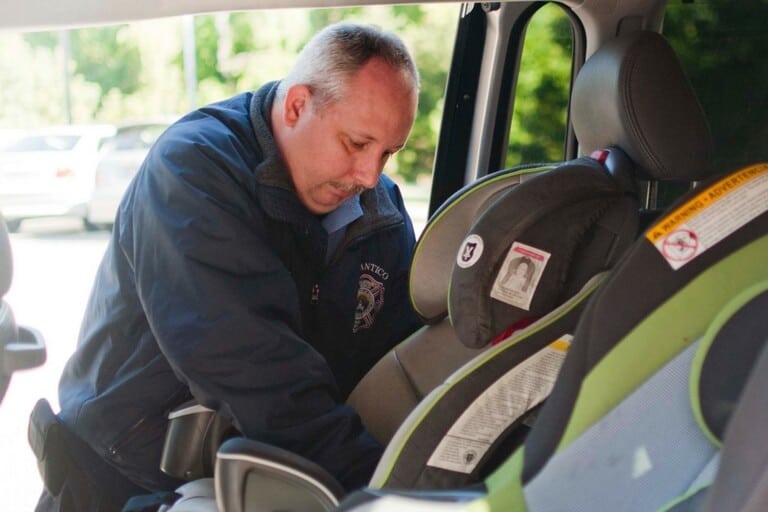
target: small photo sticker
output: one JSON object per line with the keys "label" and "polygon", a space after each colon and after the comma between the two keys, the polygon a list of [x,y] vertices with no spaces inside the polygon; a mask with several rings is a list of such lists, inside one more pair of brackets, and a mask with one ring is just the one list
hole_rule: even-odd
{"label": "small photo sticker", "polygon": [[479,235],[471,234],[463,241],[459,249],[456,260],[457,265],[462,268],[469,268],[477,262],[481,256],[484,248],[483,240]]}
{"label": "small photo sticker", "polygon": [[522,243],[514,242],[509,250],[493,284],[490,295],[493,298],[526,311],[530,309],[531,301],[550,256],[550,253]]}

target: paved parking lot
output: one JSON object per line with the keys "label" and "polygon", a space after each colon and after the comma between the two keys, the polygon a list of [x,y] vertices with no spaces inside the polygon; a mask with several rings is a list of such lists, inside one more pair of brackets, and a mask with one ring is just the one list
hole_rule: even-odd
{"label": "paved parking lot", "polygon": [[32,453],[28,446],[26,433],[28,416],[35,402],[42,397],[49,398],[54,408],[58,408],[56,389],[61,369],[74,347],[77,333],[95,270],[106,245],[108,236],[106,232],[83,232],[79,221],[57,220],[28,222],[20,233],[11,235],[11,242],[14,258],[14,279],[7,299],[13,310],[19,324],[35,327],[43,333],[48,351],[48,359],[42,367],[17,373],[13,376],[7,393],[0,407],[0,485],[0,510],[12,512],[32,511],[40,491],[41,485]]}

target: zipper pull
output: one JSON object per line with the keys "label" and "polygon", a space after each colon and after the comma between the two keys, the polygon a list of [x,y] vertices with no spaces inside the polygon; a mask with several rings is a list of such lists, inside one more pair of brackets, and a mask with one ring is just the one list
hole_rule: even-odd
{"label": "zipper pull", "polygon": [[319,301],[319,295],[320,291],[319,284],[314,284],[312,287],[311,299],[311,303],[316,305]]}

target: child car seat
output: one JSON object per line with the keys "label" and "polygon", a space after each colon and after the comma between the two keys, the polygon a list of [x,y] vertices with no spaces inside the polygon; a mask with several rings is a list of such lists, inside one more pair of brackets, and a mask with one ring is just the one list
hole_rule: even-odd
{"label": "child car seat", "polygon": [[[767,344],[768,269],[762,259],[768,249],[768,164],[757,164],[715,180],[687,195],[644,234],[591,298],[583,314],[554,388],[524,444],[474,492],[410,493],[370,489],[351,495],[338,510],[404,510],[469,510],[508,511],[695,510],[700,494],[715,478],[724,431],[756,359]],[[750,505],[729,494],[716,510],[738,510],[738,504]],[[754,500],[761,499],[758,487]]]}
{"label": "child car seat", "polygon": [[[491,511],[692,510],[700,490],[712,483],[717,467],[722,436],[750,369],[765,345],[768,320],[763,313],[768,302],[768,268],[762,263],[768,247],[768,164],[758,164],[709,181],[684,197],[647,230],[591,298],[579,322],[570,349],[553,390],[524,444],[476,490],[451,493],[410,493],[371,489],[351,495],[338,510],[487,510]],[[577,87],[613,81],[627,85],[617,89],[623,95],[642,88],[642,80],[651,80],[659,91],[659,77],[647,70],[668,68],[660,77],[681,75],[671,50],[659,34],[638,31],[609,42],[586,64],[577,80]],[[670,125],[679,122],[678,94],[656,94],[658,101],[667,104]],[[621,120],[622,126],[633,127],[639,118],[630,116]],[[642,151],[668,141],[651,139]],[[611,62],[619,63],[614,74],[606,70]],[[574,104],[574,113],[589,106]],[[616,93],[605,102],[617,100]]]}

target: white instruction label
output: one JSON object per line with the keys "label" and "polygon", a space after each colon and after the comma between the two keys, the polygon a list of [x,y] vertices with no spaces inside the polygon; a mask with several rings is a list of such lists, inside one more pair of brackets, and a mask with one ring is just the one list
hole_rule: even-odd
{"label": "white instruction label", "polygon": [[677,270],[768,209],[768,164],[757,164],[732,174],[712,185],[678,208],[657,223],[646,233],[646,237],[659,251],[672,268]]}
{"label": "white instruction label", "polygon": [[514,242],[509,250],[503,263],[500,268],[492,287],[490,297],[524,310],[529,311],[532,298],[538,285],[539,280],[550,257],[550,253],[522,243]]}
{"label": "white instruction label", "polygon": [[506,429],[522,415],[540,403],[550,394],[573,336],[566,334],[510,370],[484,391],[461,415],[440,442],[427,462],[429,466],[467,474],[472,472],[489,448]]}

